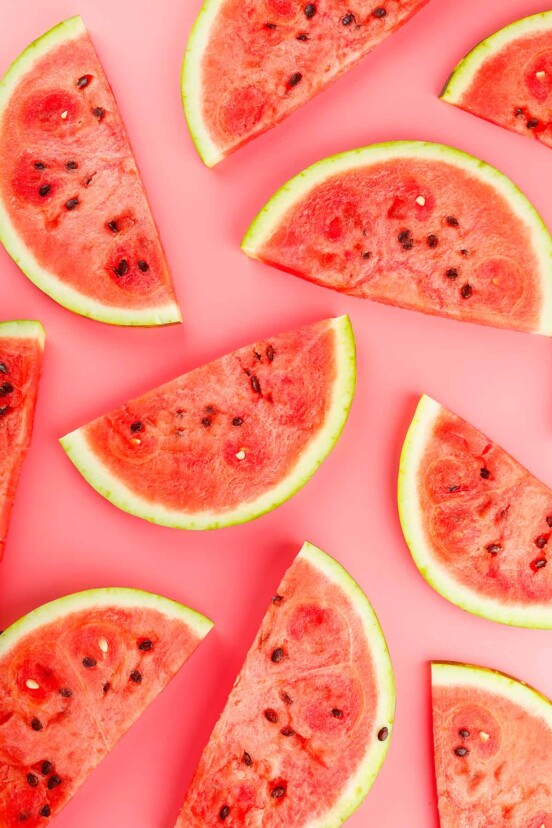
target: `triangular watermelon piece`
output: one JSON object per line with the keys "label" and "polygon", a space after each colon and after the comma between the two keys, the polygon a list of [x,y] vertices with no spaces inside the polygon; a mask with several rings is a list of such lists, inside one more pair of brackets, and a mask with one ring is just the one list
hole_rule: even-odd
{"label": "triangular watermelon piece", "polygon": [[425,395],[421,400],[407,435],[401,457],[398,494],[400,516],[404,534],[413,557],[424,578],[444,597],[466,610],[498,622],[525,627],[552,628],[552,567],[549,560],[549,543],[552,536],[552,491],[505,451],[478,430]]}
{"label": "triangular watermelon piece", "polygon": [[348,7],[338,0],[205,0],[189,40],[183,67],[182,90],[184,108],[193,140],[204,162],[211,167],[249,141],[276,125],[354,66],[376,46],[405,23],[426,4],[429,0],[385,0]]}
{"label": "triangular watermelon piece", "polygon": [[366,596],[343,568],[319,549],[306,543],[277,590],[222,714],[205,749],[178,820],[176,828],[217,828],[223,823],[229,827],[261,825],[265,828],[288,826],[295,828],[337,828],[363,802],[379,771],[387,753],[394,715],[395,689],[391,663],[379,623]]}
{"label": "triangular watermelon piece", "polygon": [[497,671],[469,665],[450,663],[433,663],[432,668],[433,720],[435,759],[440,825],[444,828],[552,828],[552,795],[550,785],[552,777],[552,703],[533,688]]}
{"label": "triangular watermelon piece", "polygon": [[355,349],[352,329],[347,316],[324,321],[250,345],[181,376],[62,438],[61,442],[68,455],[89,483],[118,507],[153,522],[185,529],[210,529],[252,520],[285,501],[307,482],[336,443],[347,419],[355,388]]}
{"label": "triangular watermelon piece", "polygon": [[190,609],[165,598],[136,590],[111,588],[87,591],[60,599],[35,610],[4,631],[0,639],[0,821],[3,828],[39,828],[64,807],[101,759],[107,754],[188,659],[212,626],[210,621]]}
{"label": "triangular watermelon piece", "polygon": [[459,63],[441,94],[443,100],[498,125],[528,137],[536,139],[548,146],[552,146],[552,122],[551,115],[552,93],[552,11],[546,11],[514,22],[484,40]]}
{"label": "triangular watermelon piece", "polygon": [[0,241],[29,278],[59,303],[80,314],[109,323],[124,325],[157,325],[181,321],[166,259],[118,107],[93,45],[80,17],[75,17],[57,26],[33,43],[18,58],[0,84]]}
{"label": "triangular watermelon piece", "polygon": [[499,327],[552,335],[552,239],[536,210],[509,179],[487,164],[456,149],[436,144],[406,141],[375,145],[327,158],[303,171],[280,189],[258,214],[242,242],[246,255],[340,292],[434,315]]}
{"label": "triangular watermelon piece", "polygon": [[0,323],[0,560],[3,554],[11,515],[22,466],[30,444],[45,340],[45,332],[41,324],[35,321],[14,321]]}

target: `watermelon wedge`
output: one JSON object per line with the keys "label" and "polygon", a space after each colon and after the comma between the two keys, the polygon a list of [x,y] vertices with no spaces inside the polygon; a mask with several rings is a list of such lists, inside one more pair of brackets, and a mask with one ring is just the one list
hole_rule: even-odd
{"label": "watermelon wedge", "polygon": [[343,568],[319,549],[306,543],[279,587],[201,759],[178,820],[176,828],[217,828],[222,822],[229,827],[258,825],[264,828],[338,828],[363,801],[379,772],[387,753],[394,715],[395,693],[392,665],[378,620],[364,593]]}
{"label": "watermelon wedge", "polygon": [[3,555],[11,515],[22,466],[30,444],[46,333],[39,321],[12,321],[0,323],[0,560]]}
{"label": "watermelon wedge", "polygon": [[524,468],[506,452],[478,430],[425,395],[420,402],[406,438],[400,462],[398,497],[400,518],[406,540],[418,568],[430,585],[450,601],[468,611],[502,623],[525,627],[552,628],[552,566],[548,565],[548,544],[552,534],[552,491]]}
{"label": "watermelon wedge", "polygon": [[550,785],[552,777],[552,703],[534,689],[504,674],[484,668],[452,663],[433,663],[432,675],[435,761],[440,822],[442,828],[552,828],[552,795]]}
{"label": "watermelon wedge", "polygon": [[209,529],[250,521],[284,502],[308,481],[337,441],[346,422],[355,388],[355,349],[352,329],[347,316],[327,320],[247,346],[163,385],[62,438],[61,443],[75,466],[94,488],[121,509],[148,520],[177,528]]}
{"label": "watermelon wedge", "polygon": [[346,6],[339,0],[317,0],[313,4],[300,0],[205,0],[189,40],[183,66],[182,93],[184,108],[190,131],[197,149],[206,165],[213,166],[252,139],[272,128],[354,66],[376,46],[405,23],[425,5],[429,0],[385,0]]}
{"label": "watermelon wedge", "polygon": [[0,83],[0,241],[29,278],[59,303],[80,314],[111,324],[148,326],[177,322],[181,319],[162,246],[117,105],[93,45],[79,16],[65,21],[34,42],[19,57]]}
{"label": "watermelon wedge", "polygon": [[106,755],[188,659],[212,626],[210,621],[190,609],[165,598],[136,590],[111,588],[86,591],[54,601],[28,614],[5,631],[0,638],[0,821],[2,828],[33,828],[45,825],[65,806],[94,768]]}
{"label": "watermelon wedge", "polygon": [[459,63],[441,94],[443,100],[493,123],[541,142],[552,147],[552,11],[547,11],[516,21],[484,40]]}
{"label": "watermelon wedge", "polygon": [[430,314],[499,327],[552,335],[552,279],[550,273],[552,240],[539,215],[512,182],[494,168],[458,150],[436,144],[416,142],[395,142],[364,148],[328,158],[307,169],[283,186],[256,217],[241,245],[246,255],[340,292]]}

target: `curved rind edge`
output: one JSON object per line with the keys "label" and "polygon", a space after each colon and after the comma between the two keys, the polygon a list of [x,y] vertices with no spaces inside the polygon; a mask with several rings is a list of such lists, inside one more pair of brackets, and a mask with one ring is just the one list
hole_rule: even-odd
{"label": "curved rind edge", "polygon": [[11,321],[0,322],[0,338],[27,339],[35,339],[42,350],[45,344],[46,332],[41,322],[34,320],[9,320]]}
{"label": "curved rind edge", "polygon": [[432,437],[433,426],[443,407],[425,394],[421,399],[407,433],[401,453],[398,480],[398,511],[404,537],[413,559],[422,576],[435,591],[455,605],[475,615],[510,626],[544,629],[552,629],[552,606],[545,604],[527,607],[521,604],[505,605],[499,601],[481,595],[456,581],[436,559],[432,551],[432,543],[425,530],[418,492],[418,473],[425,449]]}
{"label": "curved rind edge", "polygon": [[94,489],[122,510],[151,522],[175,528],[197,530],[214,529],[248,522],[272,510],[290,498],[307,483],[336,444],[347,420],[354,394],[356,379],[356,362],[354,336],[348,315],[331,320],[336,331],[338,368],[336,380],[333,387],[333,399],[326,423],[290,472],[277,486],[261,495],[258,499],[223,513],[210,512],[190,513],[167,509],[160,505],[152,504],[132,492],[117,480],[88,447],[85,431],[86,425],[60,439],[62,446],[77,469]]}

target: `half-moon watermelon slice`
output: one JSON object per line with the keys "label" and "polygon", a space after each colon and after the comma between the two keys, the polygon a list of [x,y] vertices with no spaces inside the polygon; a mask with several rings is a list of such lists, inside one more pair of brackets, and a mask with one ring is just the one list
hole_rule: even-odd
{"label": "half-moon watermelon slice", "polygon": [[547,11],[516,21],[484,40],[458,64],[441,95],[443,100],[491,122],[528,137],[532,137],[552,147],[552,12]]}
{"label": "half-moon watermelon slice", "polygon": [[121,509],[156,523],[187,529],[211,529],[252,520],[284,502],[308,481],[337,441],[346,422],[355,387],[355,347],[349,318],[344,315],[250,345],[175,379],[64,437],[60,442],[77,468],[93,487]]}
{"label": "half-moon watermelon slice", "polygon": [[111,588],[89,591],[69,596],[40,607],[3,632],[0,642],[0,823],[3,828],[38,828],[48,823],[67,803],[94,768],[106,755],[188,659],[212,626],[210,621],[197,613],[168,599],[136,590]]}
{"label": "half-moon watermelon slice", "polygon": [[0,323],[0,560],[3,555],[11,515],[22,466],[30,444],[46,333],[39,321],[11,321]]}
{"label": "half-moon watermelon slice", "polygon": [[80,314],[113,324],[146,326],[179,322],[180,316],[165,256],[118,107],[93,45],[80,17],[73,17],[45,34],[23,52],[0,83],[0,241],[29,278],[59,303]]}
{"label": "half-moon watermelon slice", "polygon": [[514,184],[496,169],[454,148],[423,142],[393,142],[352,151],[323,160],[299,174],[280,189],[257,216],[241,244],[246,255],[336,291],[439,316],[524,331],[552,334],[552,240],[539,215]]}
{"label": "half-moon watermelon slice", "polygon": [[433,663],[432,670],[434,746],[440,825],[444,828],[552,828],[552,703],[534,689],[504,674],[484,668],[452,663]]}
{"label": "half-moon watermelon slice", "polygon": [[369,601],[347,572],[333,559],[307,542],[279,586],[198,767],[177,822],[177,828],[209,828],[247,826],[310,828],[337,828],[362,803],[383,764],[388,748],[394,714],[395,691],[392,667],[381,628]]}
{"label": "half-moon watermelon slice", "polygon": [[212,166],[249,141],[272,128],[354,66],[376,46],[405,23],[426,4],[429,0],[386,0],[364,3],[356,1],[346,7],[340,0],[316,0],[312,3],[301,0],[205,0],[190,37],[183,65],[182,88],[183,105],[192,137],[205,165]]}
{"label": "half-moon watermelon slice", "polygon": [[466,610],[498,622],[525,627],[552,628],[552,566],[549,559],[549,542],[552,536],[552,491],[524,468],[506,452],[478,430],[425,395],[420,402],[406,438],[400,462],[398,498],[400,517],[406,541],[422,576],[444,597]]}

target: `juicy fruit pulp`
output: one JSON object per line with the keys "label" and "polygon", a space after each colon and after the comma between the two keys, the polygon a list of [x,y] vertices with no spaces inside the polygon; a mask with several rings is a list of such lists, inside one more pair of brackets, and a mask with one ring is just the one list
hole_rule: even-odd
{"label": "juicy fruit pulp", "polygon": [[435,762],[441,828],[491,828],[508,825],[514,828],[550,828],[552,824],[552,797],[549,784],[552,777],[552,706],[548,700],[524,684],[500,673],[467,665],[437,663],[432,667]]}
{"label": "juicy fruit pulp", "polygon": [[518,330],[552,333],[552,287],[549,264],[552,241],[538,214],[510,181],[493,168],[457,150],[438,145],[413,142],[398,142],[365,148],[321,161],[290,181],[268,203],[251,226],[242,245],[249,256],[340,292],[441,316]]}
{"label": "juicy fruit pulp", "polygon": [[20,56],[0,85],[0,238],[10,254],[35,283],[62,304],[79,313],[113,324],[150,325],[179,321],[180,317],[165,256],[115,99],[91,41],[80,18],[73,18],[50,31]]}
{"label": "juicy fruit pulp", "polygon": [[421,401],[405,442],[399,479],[399,508],[404,533],[414,558],[424,577],[445,597],[464,608],[498,621],[524,626],[552,627],[552,567],[549,562],[548,546],[552,533],[552,491],[532,475],[507,453],[478,430],[425,396]]}
{"label": "juicy fruit pulp", "polygon": [[385,0],[381,2],[361,3],[357,0],[347,7],[337,0],[318,0],[314,4],[301,0],[206,0],[190,39],[184,63],[182,90],[185,111],[193,138],[205,163],[211,166],[250,140],[271,128],[321,91],[360,60],[385,38],[394,32],[426,4],[427,0]]}
{"label": "juicy fruit pulp", "polygon": [[58,600],[31,613],[3,633],[0,643],[0,824],[5,828],[24,825],[33,828],[44,825],[62,809],[100,760],[107,754],[191,655],[210,628],[210,622],[187,608],[166,599],[133,590],[110,589],[90,591]]}
{"label": "juicy fruit pulp", "polygon": [[255,641],[203,755],[176,825],[180,828],[214,828],[223,822],[229,826],[302,826],[323,825],[327,828],[338,826],[361,804],[380,768],[387,751],[394,710],[394,687],[392,670],[383,636],[372,608],[358,586],[338,564],[315,547],[306,543],[274,596]]}
{"label": "juicy fruit pulp", "polygon": [[552,146],[552,120],[550,115],[552,98],[552,12],[544,12],[515,22],[483,41],[459,64],[441,95],[442,99],[491,122],[528,137],[533,137],[548,146]]}
{"label": "juicy fruit pulp", "polygon": [[355,365],[353,334],[347,317],[320,322],[246,347],[169,382],[63,438],[62,443],[75,465],[95,488],[125,510],[154,521],[184,528],[211,528],[252,519],[286,500],[311,476],[337,440],[347,418],[354,391]]}
{"label": "juicy fruit pulp", "polygon": [[31,441],[34,415],[41,369],[45,334],[41,324],[33,321],[0,322],[0,560],[3,555],[8,528],[22,466]]}

